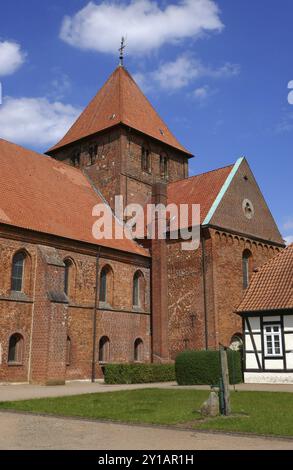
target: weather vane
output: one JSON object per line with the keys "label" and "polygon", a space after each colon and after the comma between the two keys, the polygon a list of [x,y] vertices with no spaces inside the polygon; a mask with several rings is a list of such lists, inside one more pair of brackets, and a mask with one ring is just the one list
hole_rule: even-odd
{"label": "weather vane", "polygon": [[124,56],[124,50],[126,46],[126,39],[123,35],[121,39],[121,44],[119,49],[120,55],[119,60],[120,58],[120,64],[121,68],[123,66]]}

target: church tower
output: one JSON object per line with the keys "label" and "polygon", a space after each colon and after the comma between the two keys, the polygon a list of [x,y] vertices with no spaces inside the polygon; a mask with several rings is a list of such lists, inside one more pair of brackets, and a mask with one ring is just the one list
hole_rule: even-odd
{"label": "church tower", "polygon": [[126,69],[121,65],[116,69],[66,134],[55,146],[48,150],[47,154],[58,160],[80,168],[113,209],[115,195],[122,195],[124,199],[124,205],[135,203],[145,204],[152,194],[153,184],[160,182],[171,182],[183,179],[188,176],[188,161],[192,156],[178,141],[159,116]]}

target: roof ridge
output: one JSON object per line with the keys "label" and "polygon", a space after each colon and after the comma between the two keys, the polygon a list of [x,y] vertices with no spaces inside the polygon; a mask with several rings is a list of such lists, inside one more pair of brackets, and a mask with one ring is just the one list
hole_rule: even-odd
{"label": "roof ridge", "polygon": [[120,67],[119,70],[119,105],[120,117],[120,121],[118,122],[122,123],[123,122],[124,114],[124,106],[123,97],[123,93],[122,84],[123,86],[122,79],[122,71],[123,67]]}
{"label": "roof ridge", "polygon": [[234,164],[229,164],[231,165],[228,165],[211,170],[197,174],[198,175],[193,175],[186,178],[168,183],[168,186],[174,184],[184,181],[190,180],[191,179],[196,178],[203,175],[218,171],[226,169],[231,167],[232,169],[234,166]]}

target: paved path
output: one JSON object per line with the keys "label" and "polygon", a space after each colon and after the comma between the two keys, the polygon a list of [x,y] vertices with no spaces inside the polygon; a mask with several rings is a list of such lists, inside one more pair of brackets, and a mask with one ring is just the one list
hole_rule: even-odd
{"label": "paved path", "polygon": [[0,449],[13,450],[25,450],[29,449],[38,450],[62,450],[130,450],[224,450],[293,450],[293,440],[238,436],[233,435],[174,430],[169,428],[138,426],[96,422],[81,420],[39,416],[0,412]]}
{"label": "paved path", "polygon": [[[180,387],[175,383],[137,384],[139,385],[105,385],[104,383],[100,382],[93,384],[89,382],[80,382],[70,382],[63,386],[45,386],[22,384],[12,385],[0,384],[0,401],[10,401],[28,399],[47,397],[67,396],[74,395],[92,393],[98,393],[114,391],[153,388],[171,389],[176,390],[191,389],[208,390],[211,388],[207,386],[192,386]],[[240,391],[263,391],[286,392],[293,392],[293,384],[283,385],[241,384],[236,386],[236,389]]]}

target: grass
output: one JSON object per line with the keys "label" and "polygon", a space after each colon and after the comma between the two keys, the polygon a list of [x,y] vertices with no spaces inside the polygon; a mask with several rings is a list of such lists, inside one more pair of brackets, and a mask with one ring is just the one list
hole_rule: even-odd
{"label": "grass", "polygon": [[191,426],[196,429],[214,430],[253,433],[265,435],[286,436],[293,436],[293,393],[261,392],[232,392],[232,411],[236,415],[228,418],[216,418],[203,421],[198,411],[201,405],[208,395],[208,391],[188,390],[139,389],[139,390],[112,392],[65,397],[9,402],[0,402],[0,409],[32,412],[63,416],[68,416],[96,419],[101,419],[133,423]]}

